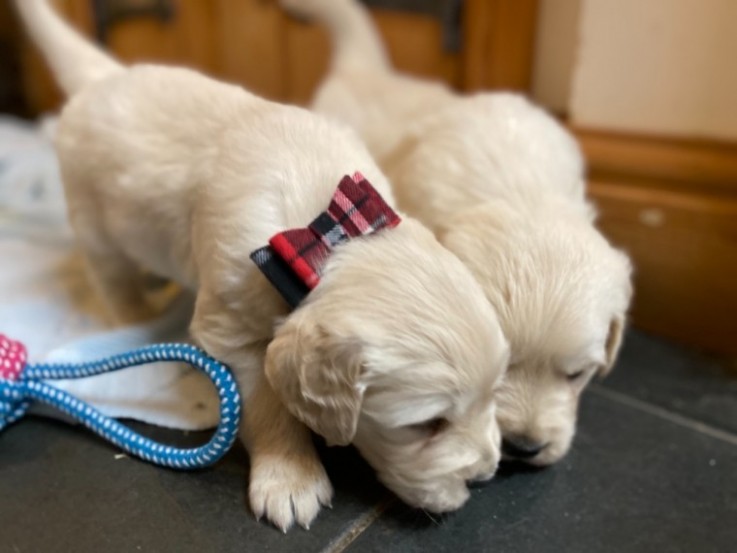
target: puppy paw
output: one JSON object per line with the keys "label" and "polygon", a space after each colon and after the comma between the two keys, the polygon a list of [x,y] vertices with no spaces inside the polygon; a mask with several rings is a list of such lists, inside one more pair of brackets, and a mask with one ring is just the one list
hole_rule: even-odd
{"label": "puppy paw", "polygon": [[327,475],[319,459],[314,459],[295,457],[277,457],[269,455],[252,460],[249,490],[250,507],[258,520],[264,517],[285,533],[295,522],[307,530],[322,506],[331,506],[333,490]]}

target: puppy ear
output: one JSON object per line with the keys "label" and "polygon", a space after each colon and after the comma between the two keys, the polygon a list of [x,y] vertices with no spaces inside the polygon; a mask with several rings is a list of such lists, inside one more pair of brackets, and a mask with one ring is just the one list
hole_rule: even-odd
{"label": "puppy ear", "polygon": [[625,325],[624,316],[617,315],[611,320],[605,345],[606,362],[599,371],[599,377],[605,376],[610,372],[614,365],[621,345]]}
{"label": "puppy ear", "polygon": [[359,382],[362,366],[360,344],[348,342],[332,335],[319,325],[289,320],[278,331],[267,349],[265,361],[265,370],[268,381],[292,414],[314,431],[324,437],[330,445],[345,445],[351,442],[355,434],[364,391]]}
{"label": "puppy ear", "polygon": [[633,269],[630,260],[625,253],[619,250],[614,250],[620,268],[618,272],[620,280],[619,290],[621,295],[615,296],[619,298],[619,307],[615,309],[615,313],[610,322],[608,333],[605,345],[605,364],[599,369],[599,376],[604,377],[610,372],[614,365],[622,342],[626,319],[626,312],[632,298],[633,292],[633,288],[631,278]]}

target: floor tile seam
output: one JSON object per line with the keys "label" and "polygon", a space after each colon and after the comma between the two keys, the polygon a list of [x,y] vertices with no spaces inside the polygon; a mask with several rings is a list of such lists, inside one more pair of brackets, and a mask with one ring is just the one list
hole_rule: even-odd
{"label": "floor tile seam", "polygon": [[590,387],[591,392],[597,395],[668,421],[670,422],[730,444],[731,445],[737,446],[737,435],[730,432],[712,426],[708,424],[675,412],[663,407],[631,396],[627,394],[597,385]]}
{"label": "floor tile seam", "polygon": [[381,501],[370,509],[366,511],[354,520],[352,524],[321,550],[321,553],[341,553],[344,551],[375,522],[393,505],[398,501],[395,497],[391,497]]}

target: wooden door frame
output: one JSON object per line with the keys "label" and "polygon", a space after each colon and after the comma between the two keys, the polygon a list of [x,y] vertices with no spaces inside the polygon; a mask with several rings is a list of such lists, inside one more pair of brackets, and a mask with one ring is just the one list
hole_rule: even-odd
{"label": "wooden door frame", "polygon": [[501,89],[529,92],[531,87],[538,16],[539,0],[465,0],[463,11],[463,89],[467,91]]}

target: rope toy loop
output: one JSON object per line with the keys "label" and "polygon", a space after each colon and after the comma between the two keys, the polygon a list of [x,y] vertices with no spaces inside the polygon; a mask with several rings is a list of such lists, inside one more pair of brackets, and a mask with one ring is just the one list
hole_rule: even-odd
{"label": "rope toy loop", "polygon": [[[240,396],[237,383],[229,369],[197,347],[186,344],[164,344],[147,346],[133,351],[108,357],[98,361],[75,364],[26,364],[27,354],[23,345],[0,334],[0,431],[24,416],[33,401],[45,403],[65,413],[95,433],[130,454],[157,465],[184,470],[208,467],[219,460],[232,446],[236,438],[240,419]],[[220,420],[216,430],[208,443],[200,447],[184,449],[162,444],[139,434],[68,393],[50,385],[45,381],[88,377],[154,362],[185,362],[208,376],[216,387],[220,402]]]}

